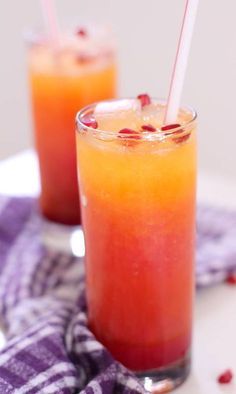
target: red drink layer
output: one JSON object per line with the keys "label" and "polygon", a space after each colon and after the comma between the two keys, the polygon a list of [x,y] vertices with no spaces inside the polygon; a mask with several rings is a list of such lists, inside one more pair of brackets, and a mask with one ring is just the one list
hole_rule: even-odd
{"label": "red drink layer", "polygon": [[82,124],[86,111],[79,117],[79,131],[77,135],[78,167],[81,187],[82,215],[86,245],[87,296],[90,327],[98,338],[111,352],[115,358],[134,371],[144,371],[166,366],[184,358],[189,352],[191,340],[193,291],[194,283],[195,199],[196,145],[194,114],[190,110],[184,109],[180,111],[178,123],[174,128],[167,128],[160,130],[164,113],[164,106],[157,103],[146,104],[143,108],[138,100],[122,100],[97,106],[87,111],[93,112],[99,129],[86,129]]}

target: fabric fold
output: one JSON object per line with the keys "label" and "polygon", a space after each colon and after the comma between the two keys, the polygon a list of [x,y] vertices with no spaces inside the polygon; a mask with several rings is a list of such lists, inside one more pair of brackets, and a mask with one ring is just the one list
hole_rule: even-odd
{"label": "fabric fold", "polygon": [[[0,352],[0,393],[32,394],[37,393],[55,393],[110,394],[117,393],[132,394],[145,393],[145,390],[134,375],[112,357],[108,350],[97,341],[87,325],[83,259],[46,249],[41,242],[41,218],[38,214],[36,200],[29,198],[12,198],[0,197],[0,322],[7,339],[6,346]],[[197,257],[196,282],[199,287],[216,283],[223,280],[236,269],[236,246],[234,241],[236,236],[236,213],[219,209],[200,206],[198,210],[197,225]]]}

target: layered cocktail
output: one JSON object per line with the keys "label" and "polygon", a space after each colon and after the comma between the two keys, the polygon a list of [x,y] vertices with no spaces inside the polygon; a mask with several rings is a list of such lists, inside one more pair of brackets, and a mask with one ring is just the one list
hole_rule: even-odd
{"label": "layered cocktail", "polygon": [[55,42],[41,36],[32,36],[29,40],[29,72],[36,146],[39,160],[41,179],[41,194],[40,203],[43,214],[50,220],[60,223],[74,225],[80,223],[79,199],[76,168],[76,157],[74,127],[74,118],[77,110],[91,102],[114,97],[116,90],[116,70],[114,54],[114,45],[110,38],[110,33],[102,28],[86,26],[88,27],[77,29],[74,33],[64,34]]}
{"label": "layered cocktail", "polygon": [[194,282],[196,147],[196,113],[188,108],[182,108],[179,112],[176,124],[162,126],[166,106],[164,102],[152,100],[146,95],[141,95],[136,99],[106,101],[92,105],[82,110],[77,116],[77,152],[83,223],[86,247],[86,276],[89,325],[99,340],[109,349],[116,359],[143,377],[156,376],[157,381],[165,379],[172,381],[177,385],[185,378],[188,372],[192,325],[192,309]]}

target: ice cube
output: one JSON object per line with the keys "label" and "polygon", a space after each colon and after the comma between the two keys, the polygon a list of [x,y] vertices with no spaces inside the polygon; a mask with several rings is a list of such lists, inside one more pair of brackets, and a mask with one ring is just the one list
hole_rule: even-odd
{"label": "ice cube", "polygon": [[144,106],[140,114],[142,124],[150,124],[156,128],[160,128],[163,123],[164,115],[164,105],[158,103],[152,102],[150,105]]}
{"label": "ice cube", "polygon": [[99,126],[99,129],[102,129],[106,131],[112,131],[116,132],[124,128],[130,128],[136,130],[138,130],[140,126],[139,123],[139,117],[138,113],[139,109],[138,103],[134,100],[123,99],[121,100],[114,100],[103,102],[98,103],[95,109],[94,114]]}

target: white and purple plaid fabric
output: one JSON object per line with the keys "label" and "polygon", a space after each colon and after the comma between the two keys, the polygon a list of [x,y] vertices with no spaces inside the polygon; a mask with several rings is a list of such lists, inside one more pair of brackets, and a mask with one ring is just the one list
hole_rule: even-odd
{"label": "white and purple plaid fabric", "polygon": [[[13,393],[22,394],[47,393],[120,394],[145,393],[144,389],[132,374],[120,364],[114,360],[107,350],[97,341],[86,326],[86,305],[84,295],[84,268],[81,260],[71,256],[46,250],[40,242],[40,220],[34,199],[22,198],[23,199],[0,197],[0,322],[8,340],[6,346],[0,353],[0,393]],[[236,267],[236,213],[205,207],[201,207],[198,212],[198,239],[196,279],[198,287],[221,281]]]}

